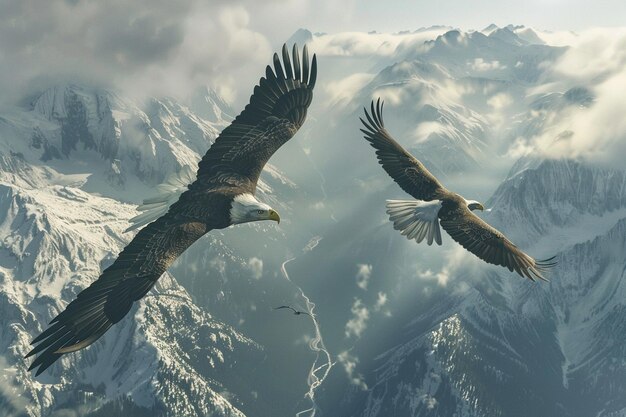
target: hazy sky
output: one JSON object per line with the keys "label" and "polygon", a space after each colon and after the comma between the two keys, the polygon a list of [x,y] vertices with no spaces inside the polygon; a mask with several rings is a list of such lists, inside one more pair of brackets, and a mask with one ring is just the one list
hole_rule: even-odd
{"label": "hazy sky", "polygon": [[257,78],[258,69],[263,67],[272,51],[300,27],[322,32],[368,31],[372,30],[392,32],[439,24],[468,29],[480,29],[493,22],[501,26],[510,23],[527,25],[550,30],[581,30],[589,27],[622,25],[626,19],[626,2],[615,0],[591,3],[578,0],[519,1],[453,0],[424,1],[334,0],[179,0],[110,0],[106,2],[91,0],[0,0],[0,88],[2,100],[17,99],[36,84],[47,85],[61,77],[74,81],[81,79],[119,87],[129,94],[184,94],[195,85],[209,83],[219,86],[221,94],[228,100],[236,100],[240,84],[247,86]]}
{"label": "hazy sky", "polygon": [[[481,0],[456,0],[422,1],[400,0],[389,2],[370,0],[361,0],[355,9],[353,24],[358,25],[366,24],[381,30],[392,30],[399,27],[411,28],[436,24],[460,26],[466,29],[481,29],[490,23],[505,25],[511,23],[537,27],[541,29],[562,30],[579,30],[594,26],[613,26],[626,24],[626,2],[617,0],[608,0],[593,2],[586,0],[503,0],[499,1]],[[392,8],[387,4],[393,4]]]}

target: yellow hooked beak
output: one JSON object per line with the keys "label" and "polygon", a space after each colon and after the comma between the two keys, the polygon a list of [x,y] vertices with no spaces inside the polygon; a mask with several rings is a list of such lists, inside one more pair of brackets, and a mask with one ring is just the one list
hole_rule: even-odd
{"label": "yellow hooked beak", "polygon": [[476,201],[472,201],[467,206],[470,211],[477,210],[483,211],[485,210],[483,205],[480,203]]}
{"label": "yellow hooked beak", "polygon": [[273,220],[277,222],[279,225],[280,221],[280,217],[279,214],[275,211],[274,210],[270,210],[269,213],[269,220]]}

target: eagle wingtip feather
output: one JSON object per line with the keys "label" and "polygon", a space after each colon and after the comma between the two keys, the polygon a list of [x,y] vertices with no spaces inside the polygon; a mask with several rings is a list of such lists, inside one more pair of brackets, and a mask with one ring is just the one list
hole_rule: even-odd
{"label": "eagle wingtip feather", "polygon": [[309,79],[308,85],[311,89],[315,86],[317,75],[317,61],[316,54],[313,54],[311,65],[311,73]]}

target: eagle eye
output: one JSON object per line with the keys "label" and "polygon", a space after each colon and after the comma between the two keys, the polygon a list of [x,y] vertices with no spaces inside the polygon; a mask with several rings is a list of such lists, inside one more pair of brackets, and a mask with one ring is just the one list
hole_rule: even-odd
{"label": "eagle eye", "polygon": [[264,212],[264,210],[258,209],[257,212],[257,214],[263,214]]}

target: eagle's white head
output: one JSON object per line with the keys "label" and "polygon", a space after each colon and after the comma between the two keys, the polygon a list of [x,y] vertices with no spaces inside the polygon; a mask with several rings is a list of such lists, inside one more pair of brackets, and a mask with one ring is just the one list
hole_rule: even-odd
{"label": "eagle's white head", "polygon": [[484,211],[485,210],[483,205],[479,202],[475,200],[466,200],[467,207],[468,207],[470,211],[477,210]]}
{"label": "eagle's white head", "polygon": [[230,214],[231,224],[237,224],[255,221],[268,220],[273,220],[280,223],[280,215],[268,205],[257,200],[252,194],[247,193],[239,195],[234,198],[231,207]]}

